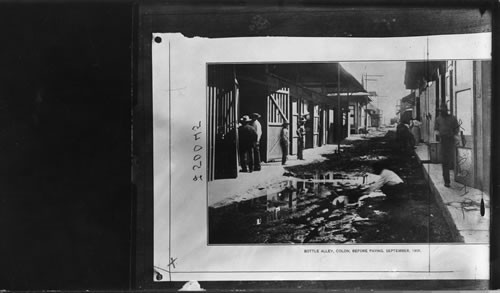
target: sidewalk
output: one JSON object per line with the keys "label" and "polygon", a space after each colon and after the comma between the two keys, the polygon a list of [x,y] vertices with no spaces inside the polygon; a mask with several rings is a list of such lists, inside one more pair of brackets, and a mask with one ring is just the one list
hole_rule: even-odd
{"label": "sidewalk", "polygon": [[[220,207],[232,203],[251,199],[266,195],[266,194],[280,191],[284,188],[283,183],[290,178],[283,175],[286,171],[281,164],[281,160],[261,164],[262,170],[250,173],[239,172],[237,178],[231,179],[220,179],[209,182],[208,189],[208,207]],[[304,160],[297,160],[297,155],[289,155],[286,166],[306,165],[315,162],[321,162],[327,159],[322,155],[334,153],[337,149],[338,144],[328,144],[320,147],[304,149]],[[385,131],[372,130],[369,134],[355,134],[345,138],[345,141],[362,140],[385,135]],[[341,152],[353,146],[349,144],[340,144]]]}
{"label": "sidewalk", "polygon": [[[277,161],[261,164],[262,168],[261,171],[255,171],[251,173],[246,173],[240,172],[237,178],[231,179],[220,179],[209,182],[208,191],[208,205],[211,207],[220,207],[231,203],[250,199],[265,195],[275,189],[278,191],[282,190],[282,182],[288,179],[284,174],[286,172],[283,165],[281,165],[281,160]],[[325,145],[323,146],[304,150],[304,160],[297,160],[296,155],[290,155],[285,166],[303,165],[326,160],[323,154],[333,153],[337,149],[337,145]],[[349,147],[342,144],[341,147]]]}
{"label": "sidewalk", "polygon": [[[419,144],[415,151],[422,165],[424,173],[439,206],[442,208],[444,216],[450,227],[459,231],[455,237],[457,241],[462,241],[466,243],[489,243],[490,207],[490,195],[481,191],[458,183],[453,180],[454,176],[453,171],[449,171],[452,179],[451,188],[444,187],[441,164],[428,163],[430,159],[428,145],[424,144]],[[480,204],[482,195],[485,205],[485,216],[480,216]]]}

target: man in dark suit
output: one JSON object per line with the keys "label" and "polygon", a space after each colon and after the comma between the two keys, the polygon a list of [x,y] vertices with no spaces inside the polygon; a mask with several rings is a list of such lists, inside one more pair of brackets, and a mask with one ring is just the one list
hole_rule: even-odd
{"label": "man in dark suit", "polygon": [[442,105],[440,108],[440,115],[436,118],[434,130],[436,131],[439,137],[441,148],[442,176],[443,174],[444,184],[446,187],[450,187],[450,179],[449,170],[453,167],[454,157],[456,145],[455,146],[456,137],[459,131],[459,125],[457,120],[454,116],[449,114],[446,105]]}
{"label": "man in dark suit", "polygon": [[240,119],[241,125],[238,130],[239,139],[239,143],[240,163],[242,168],[241,172],[252,172],[254,169],[254,150],[257,140],[257,133],[254,127],[250,124],[251,120],[249,116],[245,115]]}

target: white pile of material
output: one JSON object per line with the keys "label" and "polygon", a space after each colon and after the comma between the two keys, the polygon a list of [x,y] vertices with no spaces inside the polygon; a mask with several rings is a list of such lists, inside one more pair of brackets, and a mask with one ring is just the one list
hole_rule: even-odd
{"label": "white pile of material", "polygon": [[334,206],[338,206],[339,204],[343,204],[347,206],[362,206],[364,200],[370,198],[385,197],[387,196],[383,193],[379,191],[373,191],[368,194],[364,195],[359,198],[357,202],[351,203],[350,204],[347,196],[339,196],[334,199],[332,203]]}
{"label": "white pile of material", "polygon": [[387,196],[383,193],[379,191],[374,191],[362,196],[358,199],[358,203],[356,203],[360,206],[362,205],[364,200],[368,198],[386,197]]}

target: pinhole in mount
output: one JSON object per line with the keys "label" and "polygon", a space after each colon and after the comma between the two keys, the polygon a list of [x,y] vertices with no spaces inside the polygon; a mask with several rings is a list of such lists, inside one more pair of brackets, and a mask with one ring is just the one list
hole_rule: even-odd
{"label": "pinhole in mount", "polygon": [[161,281],[163,278],[163,276],[160,272],[156,271],[155,272],[155,278],[157,281]]}
{"label": "pinhole in mount", "polygon": [[154,39],[155,42],[157,43],[161,43],[162,42],[162,38],[158,36],[157,35]]}

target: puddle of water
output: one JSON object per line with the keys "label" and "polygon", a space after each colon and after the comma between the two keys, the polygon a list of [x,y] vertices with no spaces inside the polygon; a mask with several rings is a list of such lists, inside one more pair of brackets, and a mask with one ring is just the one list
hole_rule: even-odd
{"label": "puddle of water", "polygon": [[378,161],[387,159],[387,157],[386,156],[376,155],[362,155],[364,156],[355,157],[350,160],[357,161]]}
{"label": "puddle of water", "polygon": [[[356,243],[361,230],[373,227],[380,220],[385,217],[385,213],[376,210],[376,203],[384,200],[380,198],[367,198],[374,204],[366,205],[354,205],[363,194],[362,188],[372,181],[376,180],[378,176],[371,174],[352,174],[333,172],[328,172],[319,174],[309,174],[301,178],[292,177],[275,185],[271,188],[259,191],[263,195],[250,200],[235,203],[222,207],[209,209],[209,244],[251,243]],[[341,197],[345,199],[340,204],[337,199]]]}

